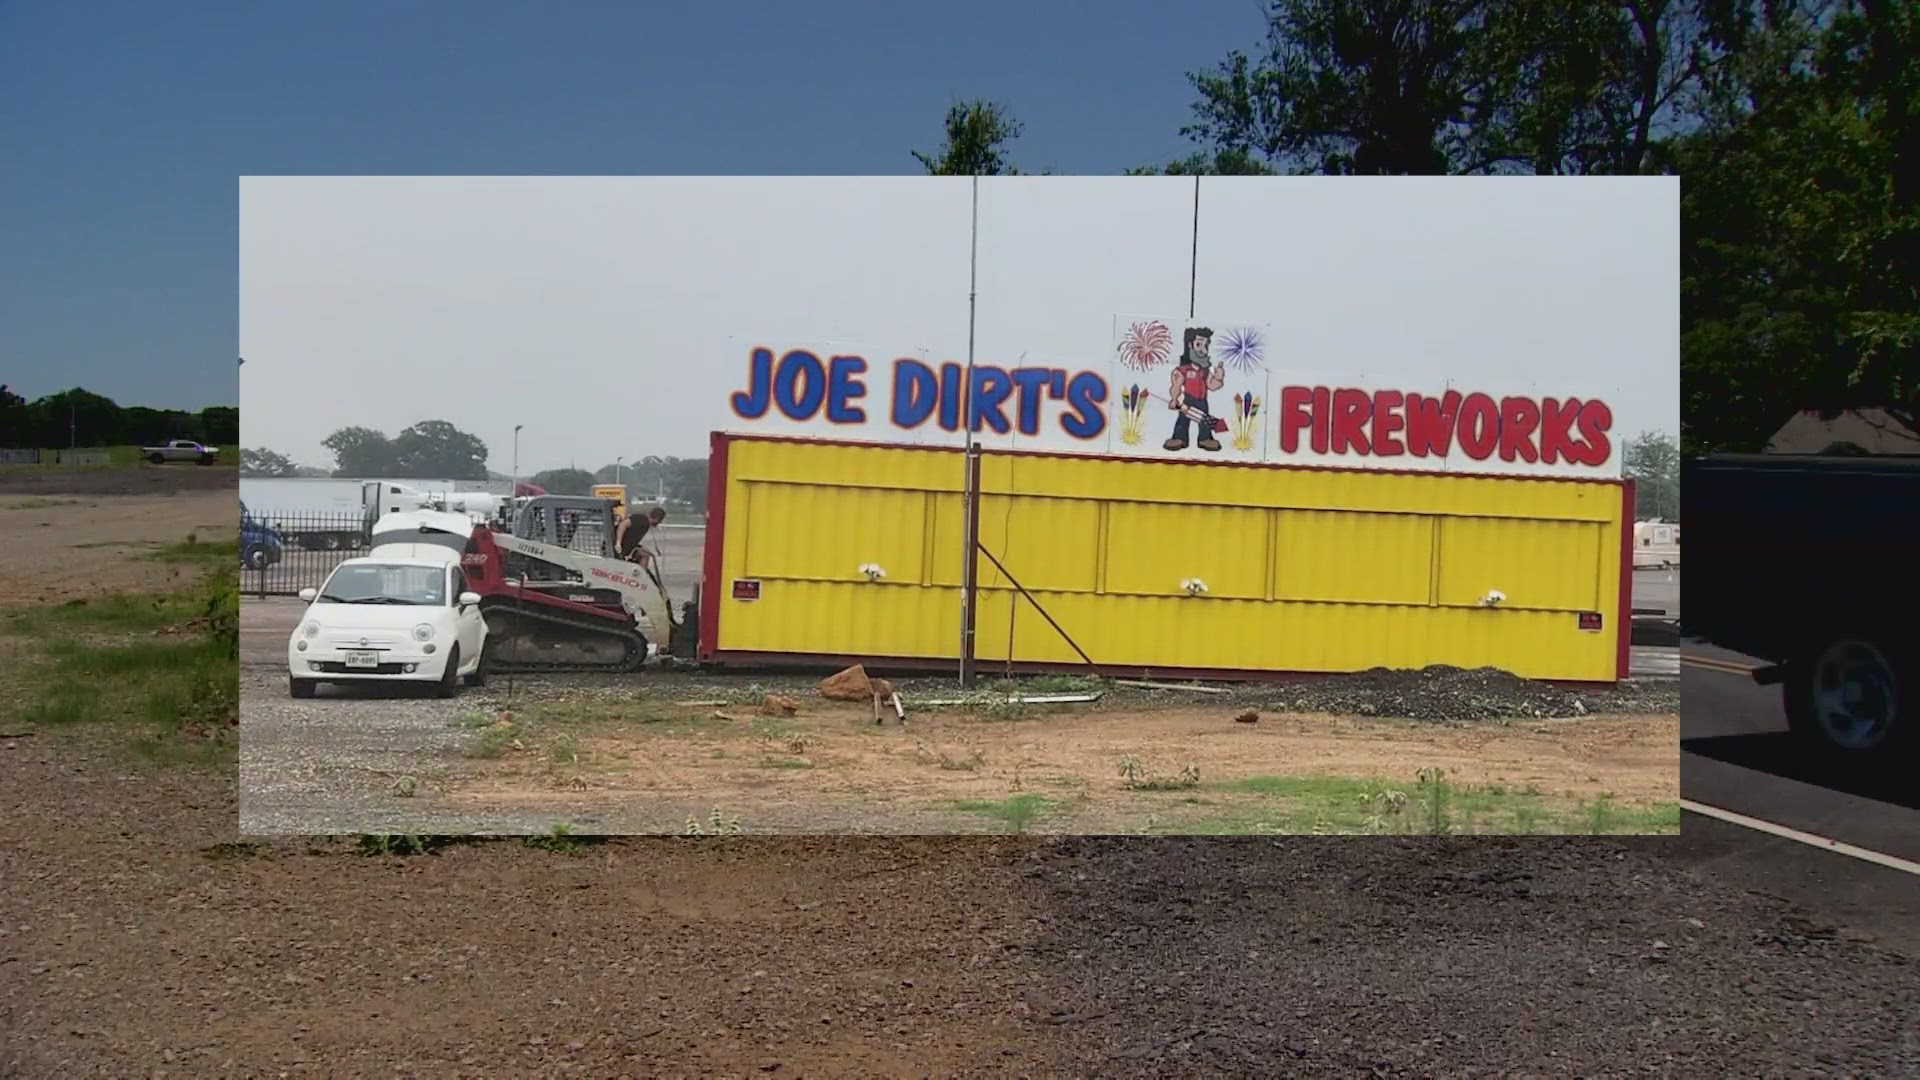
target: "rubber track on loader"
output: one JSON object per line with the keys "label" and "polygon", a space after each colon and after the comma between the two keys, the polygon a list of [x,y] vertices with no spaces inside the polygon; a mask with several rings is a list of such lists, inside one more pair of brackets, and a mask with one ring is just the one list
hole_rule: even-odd
{"label": "rubber track on loader", "polygon": [[490,669],[497,672],[554,673],[599,672],[625,673],[639,670],[646,657],[646,639],[634,628],[616,628],[606,620],[562,614],[515,605],[511,598],[499,597],[483,602],[481,609],[483,616],[498,612],[516,620],[536,621],[624,641],[626,648],[625,656],[618,663],[602,664],[553,663],[514,655],[516,650],[504,641],[496,648],[491,648]]}

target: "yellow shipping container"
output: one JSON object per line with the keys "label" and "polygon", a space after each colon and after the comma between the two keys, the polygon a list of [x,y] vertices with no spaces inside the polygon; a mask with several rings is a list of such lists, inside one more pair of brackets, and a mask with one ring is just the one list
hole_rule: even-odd
{"label": "yellow shipping container", "polygon": [[[1431,665],[1494,666],[1534,679],[1607,683],[1625,676],[1630,649],[1632,482],[1159,461],[1027,452],[987,452],[982,461],[979,545],[994,559],[979,562],[975,655],[984,671],[1084,669],[1076,644],[1107,674],[1219,678]],[[952,666],[960,653],[964,456],[959,450],[718,434],[713,436],[699,654],[712,662],[864,662],[905,666]]]}

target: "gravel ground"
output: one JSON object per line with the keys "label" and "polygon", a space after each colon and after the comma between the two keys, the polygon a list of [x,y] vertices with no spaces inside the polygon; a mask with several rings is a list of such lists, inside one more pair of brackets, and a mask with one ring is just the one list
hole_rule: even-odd
{"label": "gravel ground", "polygon": [[237,470],[229,466],[202,467],[183,465],[141,466],[125,468],[102,468],[38,466],[0,466],[0,492],[15,494],[78,496],[101,496],[159,494],[174,491],[238,490]]}
{"label": "gravel ground", "polygon": [[[1098,687],[1102,696],[1094,707],[1133,710],[1175,704],[1185,708],[1217,702],[1224,708],[1249,706],[1275,711],[1460,721],[1505,718],[1568,718],[1599,714],[1668,714],[1680,710],[1678,682],[1670,679],[1629,680],[1614,687],[1567,690],[1490,669],[1468,670],[1438,666],[1418,671],[1375,670],[1353,674],[1307,678],[1285,683],[1202,683],[1225,693],[1205,694],[1179,689],[1148,689],[1109,682]],[[752,687],[779,693],[811,692],[819,682],[818,674],[762,673],[702,674],[690,671],[651,670],[630,680],[595,676],[547,676],[520,682],[525,693],[566,698],[627,697],[640,693],[686,700],[753,696]],[[984,678],[979,697],[1008,693],[1074,693],[1092,688],[1068,675],[1025,679]],[[952,677],[892,680],[906,702],[965,698]]]}
{"label": "gravel ground", "polygon": [[1689,866],[1689,841],[1581,842],[1333,840],[636,839],[555,852],[508,841],[455,845],[412,858],[362,856],[345,840],[233,844],[234,774],[130,767],[110,731],[79,729],[0,741],[0,1075],[25,1077],[310,1075],[945,1076],[1913,1076],[1920,1066],[1912,1003],[1920,1000],[1920,964],[1769,897],[1705,879]]}

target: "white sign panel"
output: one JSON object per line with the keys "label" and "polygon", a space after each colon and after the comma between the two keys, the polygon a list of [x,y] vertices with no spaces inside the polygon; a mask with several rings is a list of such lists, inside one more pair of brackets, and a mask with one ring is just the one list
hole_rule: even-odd
{"label": "white sign panel", "polygon": [[1274,334],[1268,323],[1122,315],[1113,319],[1111,356],[1091,361],[975,361],[969,419],[965,360],[945,358],[925,347],[879,348],[841,343],[734,338],[730,345],[739,380],[727,399],[731,430],[882,443],[959,444],[968,423],[985,446],[1187,461],[1212,460],[1322,467],[1444,471],[1509,475],[1619,477],[1621,458],[1606,397],[1555,386],[1484,386],[1458,379],[1417,385],[1367,375],[1315,373],[1272,366]]}

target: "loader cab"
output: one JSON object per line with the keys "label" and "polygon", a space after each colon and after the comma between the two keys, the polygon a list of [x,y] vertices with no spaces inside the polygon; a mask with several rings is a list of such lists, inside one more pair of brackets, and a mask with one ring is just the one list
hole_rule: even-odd
{"label": "loader cab", "polygon": [[530,498],[516,511],[510,532],[516,537],[604,557],[612,557],[618,524],[617,503],[609,499],[596,497],[543,495]]}

